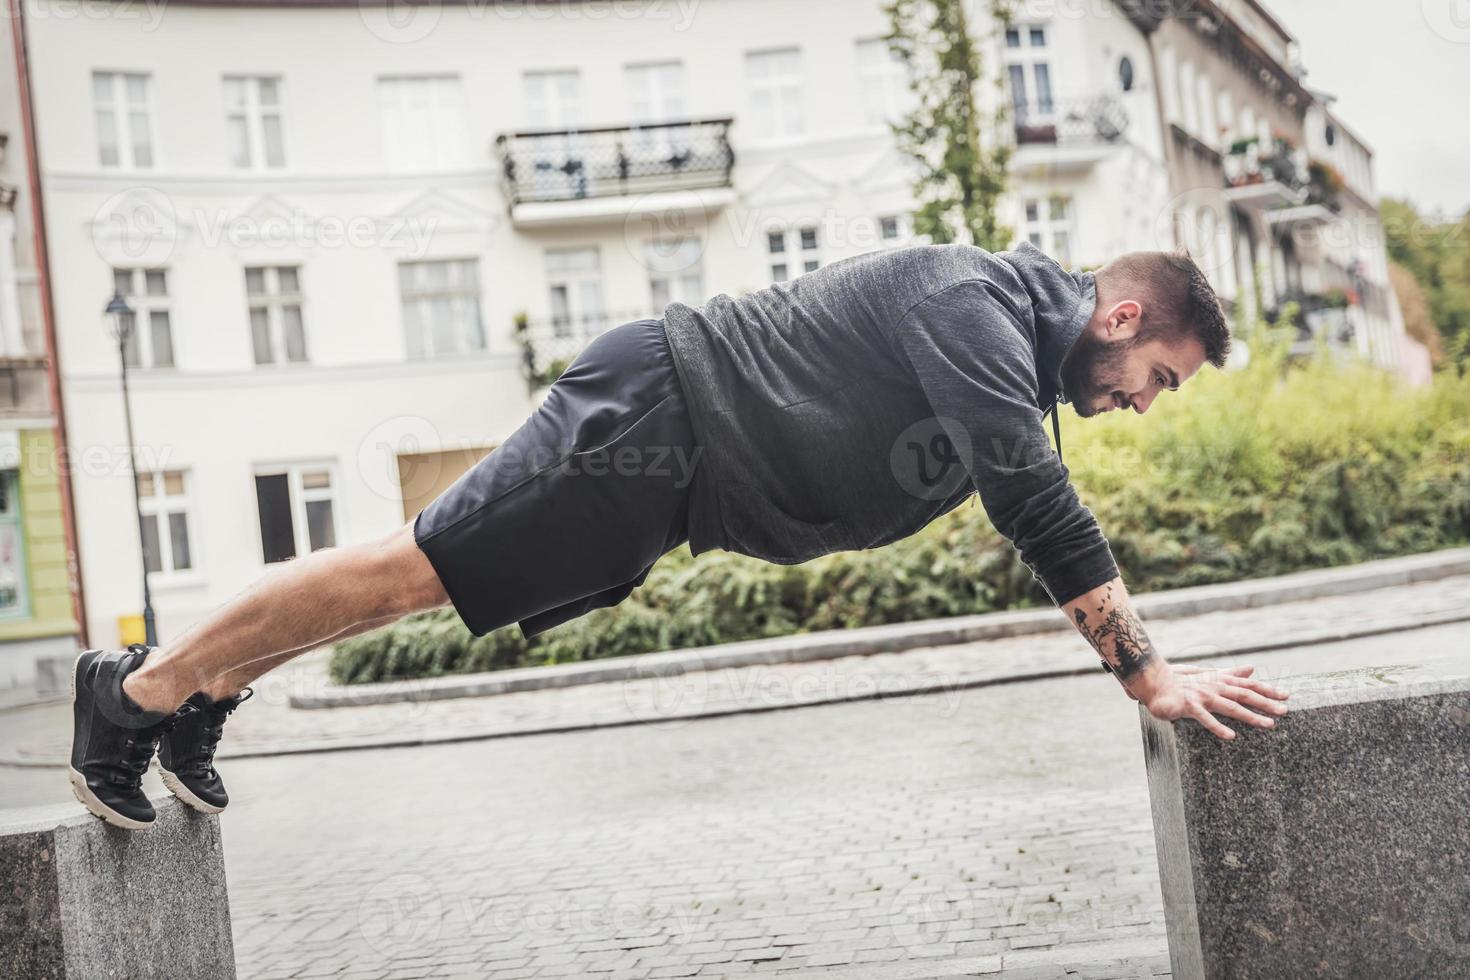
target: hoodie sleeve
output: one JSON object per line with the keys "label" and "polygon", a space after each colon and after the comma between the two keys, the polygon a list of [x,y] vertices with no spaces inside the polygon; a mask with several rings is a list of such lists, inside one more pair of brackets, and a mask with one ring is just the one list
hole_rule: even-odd
{"label": "hoodie sleeve", "polygon": [[1034,355],[1016,311],[993,285],[978,279],[949,286],[915,305],[897,325],[891,343],[912,368],[931,406],[965,464],[993,526],[1019,549],[1020,556],[1057,604],[1062,605],[1119,575],[1111,551],[1092,513],[1080,501],[1048,439],[1039,407]]}

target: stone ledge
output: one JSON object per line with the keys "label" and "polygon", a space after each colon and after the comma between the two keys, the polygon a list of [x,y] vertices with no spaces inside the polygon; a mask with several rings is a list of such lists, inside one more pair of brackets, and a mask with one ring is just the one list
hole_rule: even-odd
{"label": "stone ledge", "polygon": [[194,813],[171,796],[153,800],[159,814],[155,825],[145,832],[117,830],[72,805],[5,812],[0,834],[0,977],[40,978],[195,977],[228,980],[236,975],[220,831],[217,817]]}
{"label": "stone ledge", "polygon": [[1234,725],[1239,734],[1233,742],[1220,742],[1194,722],[1163,723],[1141,713],[1173,975],[1178,980],[1263,980],[1285,976],[1470,977],[1470,736],[1470,676],[1443,676],[1420,667],[1397,665],[1335,672],[1294,679],[1291,712],[1271,732]]}
{"label": "stone ledge", "polygon": [[[1068,624],[1053,608],[1012,611],[816,633],[569,664],[360,685],[329,686],[307,693],[293,693],[289,701],[293,708],[313,709],[484,696],[523,691],[633,680],[665,678],[693,671],[812,661],[1007,638],[1063,630]],[[1470,547],[1279,576],[1139,595],[1133,599],[1143,618],[1159,620],[1259,607],[1414,583],[1470,573]]]}

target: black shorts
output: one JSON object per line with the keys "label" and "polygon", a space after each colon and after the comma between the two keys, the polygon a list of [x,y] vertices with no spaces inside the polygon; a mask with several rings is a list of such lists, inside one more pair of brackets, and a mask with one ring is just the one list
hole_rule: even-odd
{"label": "black shorts", "polygon": [[609,330],[594,340],[551,387],[543,403],[517,431],[461,477],[416,518],[415,539],[432,564],[464,624],[477,636],[517,621],[528,637],[597,608],[617,604],[643,582],[656,559],[687,540],[689,494],[699,456],[662,320],[640,320]]}

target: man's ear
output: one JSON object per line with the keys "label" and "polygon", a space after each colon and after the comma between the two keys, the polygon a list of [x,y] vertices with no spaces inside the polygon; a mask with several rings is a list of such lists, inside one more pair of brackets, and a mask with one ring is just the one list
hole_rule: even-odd
{"label": "man's ear", "polygon": [[1110,340],[1131,338],[1137,334],[1140,325],[1142,309],[1140,304],[1133,300],[1124,300],[1115,304],[1107,312],[1104,322],[1105,336]]}

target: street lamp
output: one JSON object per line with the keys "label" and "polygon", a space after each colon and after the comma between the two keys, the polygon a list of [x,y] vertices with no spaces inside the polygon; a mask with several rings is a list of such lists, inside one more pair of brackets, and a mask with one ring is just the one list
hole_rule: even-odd
{"label": "street lamp", "polygon": [[127,348],[136,328],[136,316],[118,290],[107,304],[103,313],[111,317],[113,338],[117,341],[121,367],[121,379],[130,466],[132,476],[140,547],[142,557],[143,613],[146,644],[152,648],[158,645],[154,613],[152,608],[148,561],[148,546],[145,532],[134,442],[129,389]]}

